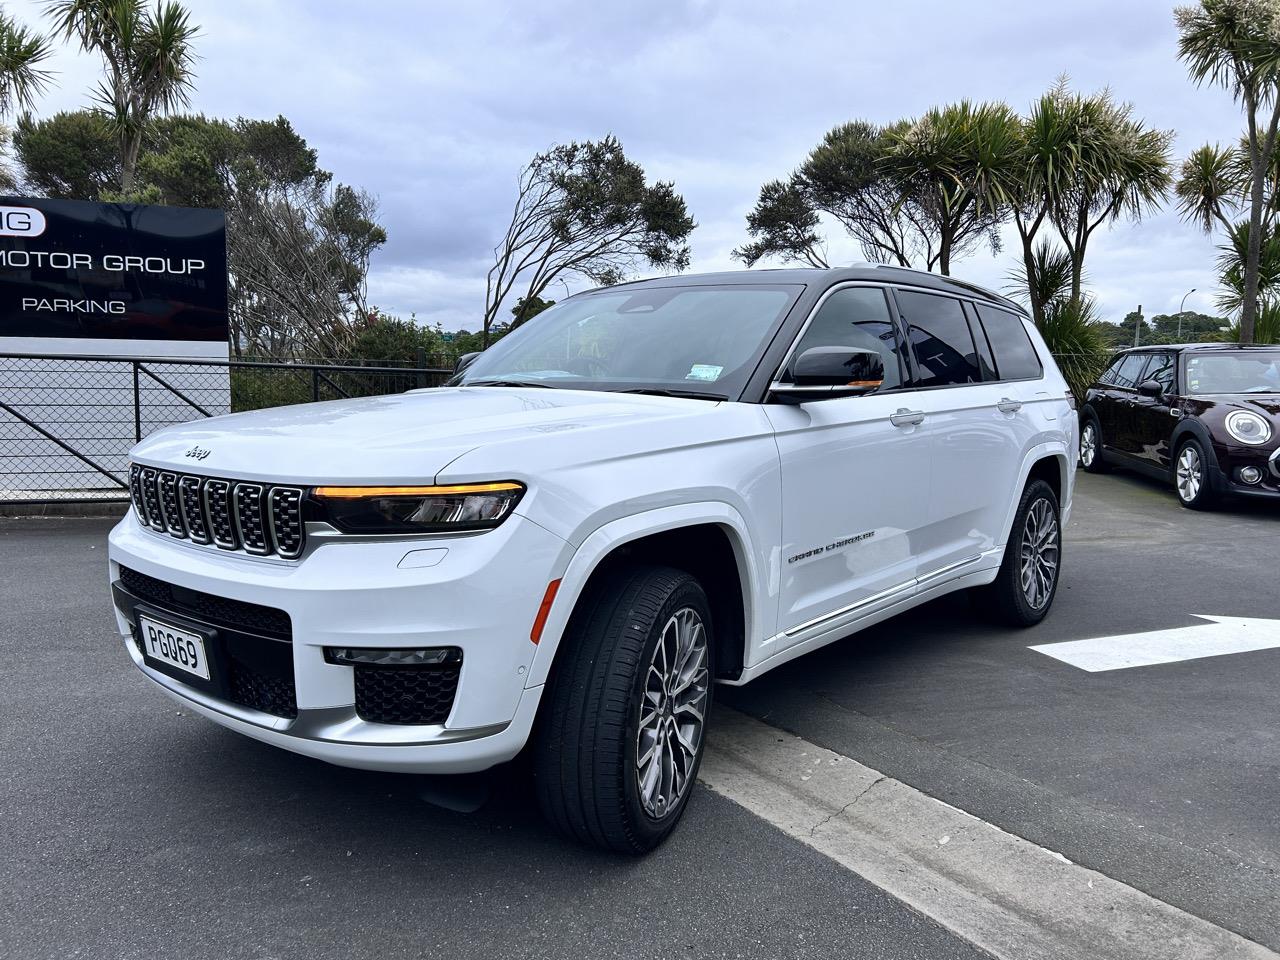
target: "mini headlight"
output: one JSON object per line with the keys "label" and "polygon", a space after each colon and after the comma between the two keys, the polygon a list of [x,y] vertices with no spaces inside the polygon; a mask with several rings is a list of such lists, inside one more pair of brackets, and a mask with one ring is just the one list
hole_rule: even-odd
{"label": "mini headlight", "polygon": [[518,482],[505,482],[415,487],[356,487],[322,486],[312,490],[312,500],[317,505],[321,518],[344,532],[356,534],[419,533],[485,530],[498,526],[512,511],[526,489]]}
{"label": "mini headlight", "polygon": [[1225,424],[1227,431],[1235,440],[1248,445],[1256,445],[1266,443],[1272,437],[1272,430],[1268,421],[1259,415],[1248,411],[1233,411],[1226,417]]}

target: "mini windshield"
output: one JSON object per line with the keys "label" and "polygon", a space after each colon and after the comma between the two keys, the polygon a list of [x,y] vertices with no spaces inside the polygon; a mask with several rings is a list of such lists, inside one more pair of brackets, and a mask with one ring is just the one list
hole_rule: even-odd
{"label": "mini windshield", "polygon": [[733,285],[717,286],[619,287],[569,299],[548,309],[489,348],[453,381],[459,385],[526,384],[574,389],[668,393],[722,399],[737,398],[774,332],[801,290],[800,285]]}
{"label": "mini windshield", "polygon": [[1192,353],[1186,357],[1184,370],[1187,392],[1192,395],[1219,394],[1280,393],[1280,351],[1243,351]]}

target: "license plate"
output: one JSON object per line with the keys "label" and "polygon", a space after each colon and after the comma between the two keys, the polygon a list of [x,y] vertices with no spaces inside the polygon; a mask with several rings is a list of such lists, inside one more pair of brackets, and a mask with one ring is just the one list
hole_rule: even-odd
{"label": "license plate", "polygon": [[198,634],[157,621],[140,614],[138,620],[143,648],[147,656],[207,680],[210,676],[203,637]]}

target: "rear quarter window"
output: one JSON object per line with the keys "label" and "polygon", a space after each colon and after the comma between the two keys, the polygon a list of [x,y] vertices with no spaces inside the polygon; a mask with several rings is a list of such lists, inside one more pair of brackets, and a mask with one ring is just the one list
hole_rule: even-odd
{"label": "rear quarter window", "polygon": [[1038,379],[1044,370],[1021,318],[1013,313],[983,305],[976,305],[977,312],[991,348],[1000,380]]}

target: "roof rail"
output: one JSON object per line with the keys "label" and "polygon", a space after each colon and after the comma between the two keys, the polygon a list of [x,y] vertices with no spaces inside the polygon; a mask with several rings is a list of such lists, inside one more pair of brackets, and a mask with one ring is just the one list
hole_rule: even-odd
{"label": "roof rail", "polygon": [[975,284],[949,276],[935,273],[930,271],[890,264],[877,263],[872,265],[876,267],[927,276],[936,281],[954,285],[983,296],[995,302],[1014,310],[1025,317],[1029,315],[1025,307],[1010,298],[991,290]]}

